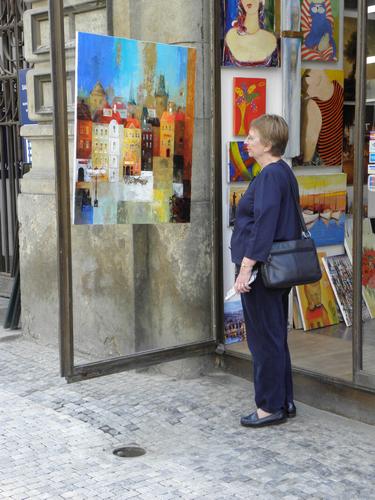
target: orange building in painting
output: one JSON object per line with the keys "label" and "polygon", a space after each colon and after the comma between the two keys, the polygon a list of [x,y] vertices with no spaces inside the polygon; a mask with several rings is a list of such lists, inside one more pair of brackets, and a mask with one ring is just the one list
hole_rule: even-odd
{"label": "orange building in painting", "polygon": [[76,157],[80,159],[89,159],[91,155],[92,149],[92,123],[90,110],[86,103],[82,100],[77,106],[77,148]]}
{"label": "orange building in painting", "polygon": [[160,156],[166,158],[172,158],[174,154],[175,144],[175,113],[165,111],[162,115],[160,122]]}
{"label": "orange building in painting", "polygon": [[175,133],[174,150],[174,154],[180,156],[184,157],[184,147],[185,125],[185,114],[179,110],[175,115]]}

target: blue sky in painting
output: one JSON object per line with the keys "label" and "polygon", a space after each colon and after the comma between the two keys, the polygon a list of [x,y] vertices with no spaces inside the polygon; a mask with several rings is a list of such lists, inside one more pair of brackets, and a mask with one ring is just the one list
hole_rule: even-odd
{"label": "blue sky in painting", "polygon": [[[128,39],[83,33],[78,33],[78,92],[88,95],[99,80],[105,89],[111,85],[114,89],[115,95],[124,97],[127,102],[129,97],[131,82],[133,82],[134,97],[137,97],[137,87],[143,80],[143,71],[142,50],[144,42]],[[155,87],[159,79],[160,74],[165,76],[167,90],[171,99],[179,105],[185,106],[186,100],[186,83],[188,48],[162,44],[157,44],[157,62],[155,72]],[[184,89],[184,95],[180,97],[180,89],[182,85]]]}

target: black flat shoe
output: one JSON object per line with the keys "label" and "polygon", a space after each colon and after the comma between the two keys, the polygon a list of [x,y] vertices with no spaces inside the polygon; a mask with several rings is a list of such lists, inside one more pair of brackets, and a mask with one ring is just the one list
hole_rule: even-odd
{"label": "black flat shoe", "polygon": [[251,427],[255,428],[273,425],[278,425],[286,421],[286,415],[283,409],[279,411],[268,416],[262,418],[258,417],[257,410],[251,414],[247,416],[242,417],[240,421],[241,425],[247,427]]}
{"label": "black flat shoe", "polygon": [[286,410],[285,408],[286,417],[289,418],[294,418],[296,415],[296,407],[293,402],[290,402],[286,404]]}

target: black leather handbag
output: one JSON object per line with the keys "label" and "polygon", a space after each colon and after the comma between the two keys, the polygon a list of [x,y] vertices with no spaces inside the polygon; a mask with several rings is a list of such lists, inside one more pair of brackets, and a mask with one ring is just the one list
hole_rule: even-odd
{"label": "black leather handbag", "polygon": [[322,273],[315,245],[310,233],[307,229],[298,199],[298,196],[293,183],[291,183],[292,192],[301,223],[302,235],[301,239],[288,241],[274,242],[269,255],[267,261],[261,264],[261,275],[265,287],[270,288],[286,288],[315,282],[321,279]]}

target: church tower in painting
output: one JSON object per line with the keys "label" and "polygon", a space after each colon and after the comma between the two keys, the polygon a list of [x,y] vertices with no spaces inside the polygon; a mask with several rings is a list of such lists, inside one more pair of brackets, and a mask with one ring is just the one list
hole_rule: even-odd
{"label": "church tower in painting", "polygon": [[143,60],[144,82],[145,97],[143,105],[149,109],[155,109],[155,97],[153,93],[155,86],[155,73],[157,58],[157,49],[155,43],[145,43],[143,50]]}
{"label": "church tower in painting", "polygon": [[165,81],[165,77],[164,75],[160,75],[157,90],[155,94],[156,106],[156,113],[158,118],[160,119],[165,111],[167,110],[168,105],[169,95],[166,90]]}

